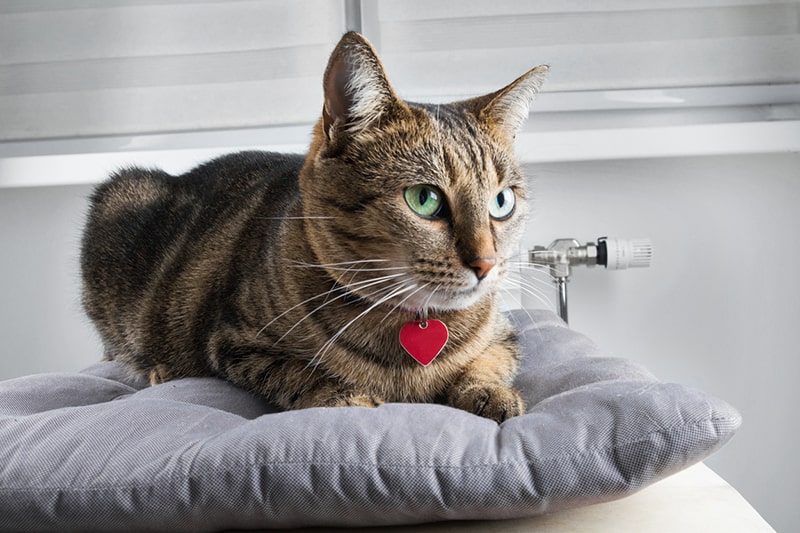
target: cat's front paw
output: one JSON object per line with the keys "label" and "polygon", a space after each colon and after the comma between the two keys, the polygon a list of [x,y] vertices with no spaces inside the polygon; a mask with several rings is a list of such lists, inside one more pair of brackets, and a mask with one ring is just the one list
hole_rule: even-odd
{"label": "cat's front paw", "polygon": [[345,386],[333,380],[329,380],[316,383],[312,389],[303,394],[295,394],[281,405],[288,409],[299,409],[323,407],[343,407],[354,406],[376,408],[384,403],[384,398],[367,390],[360,390],[353,387]]}
{"label": "cat's front paw", "polygon": [[354,395],[340,397],[334,400],[329,406],[336,407],[356,406],[365,407],[377,407],[383,404],[384,400],[378,396],[370,394],[352,394]]}
{"label": "cat's front paw", "polygon": [[448,402],[451,406],[494,420],[500,423],[512,417],[522,415],[525,411],[524,402],[517,391],[509,387],[497,384],[475,383],[462,387],[455,386],[450,392]]}

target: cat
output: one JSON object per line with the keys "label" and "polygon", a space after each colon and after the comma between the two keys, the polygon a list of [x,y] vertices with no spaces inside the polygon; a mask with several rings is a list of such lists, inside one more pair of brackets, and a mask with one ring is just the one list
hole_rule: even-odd
{"label": "cat", "polygon": [[[176,177],[157,169],[129,168],[114,173],[92,193],[81,250],[84,307],[103,340],[106,358],[121,361],[154,384],[192,376],[219,376],[286,409],[332,406],[378,406],[385,402],[440,402],[500,422],[525,412],[524,401],[511,384],[520,357],[516,332],[498,309],[497,292],[522,232],[527,208],[526,182],[514,157],[514,139],[547,72],[547,66],[534,68],[506,87],[489,95],[444,105],[416,104],[398,98],[374,49],[364,37],[351,31],[334,48],[323,76],[324,104],[307,156],[249,151],[223,156]],[[422,330],[431,323],[447,329],[447,338],[437,357],[423,367],[398,338],[403,327]]]}

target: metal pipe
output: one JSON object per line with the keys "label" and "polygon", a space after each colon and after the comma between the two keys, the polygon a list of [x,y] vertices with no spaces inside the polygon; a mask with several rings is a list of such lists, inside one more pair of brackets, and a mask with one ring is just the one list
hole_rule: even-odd
{"label": "metal pipe", "polygon": [[567,287],[568,277],[556,277],[555,281],[558,293],[558,312],[563,321],[568,324],[568,315],[567,292]]}

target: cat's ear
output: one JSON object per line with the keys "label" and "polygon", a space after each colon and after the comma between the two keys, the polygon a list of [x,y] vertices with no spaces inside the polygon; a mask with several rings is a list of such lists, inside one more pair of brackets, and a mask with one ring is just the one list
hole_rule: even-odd
{"label": "cat's ear", "polygon": [[520,130],[530,111],[530,107],[547,75],[549,66],[543,65],[532,69],[504,88],[494,93],[475,99],[479,108],[478,113],[479,118],[508,138],[513,139]]}
{"label": "cat's ear", "polygon": [[349,32],[343,36],[331,55],[323,80],[325,98],[323,112],[323,129],[328,140],[332,141],[340,130],[349,134],[356,134],[377,120],[389,107],[400,104],[387,78],[383,67],[374,49],[364,37],[355,32]]}

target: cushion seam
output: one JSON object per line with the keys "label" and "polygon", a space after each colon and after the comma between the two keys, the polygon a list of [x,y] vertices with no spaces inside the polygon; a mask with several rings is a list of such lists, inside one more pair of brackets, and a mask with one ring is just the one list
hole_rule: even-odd
{"label": "cushion seam", "polygon": [[[405,470],[423,469],[432,470],[466,470],[488,468],[531,466],[536,464],[556,462],[568,457],[582,457],[599,453],[607,453],[614,450],[648,441],[653,435],[669,433],[677,429],[686,430],[707,423],[730,422],[741,420],[737,415],[732,417],[716,417],[697,420],[689,423],[677,424],[648,433],[634,440],[608,446],[588,449],[573,453],[565,453],[550,457],[535,460],[513,461],[459,465],[362,463],[303,461],[273,461],[254,464],[253,469],[264,467],[314,466],[323,467],[335,466],[340,467]],[[128,490],[133,489],[151,488],[168,484],[170,480],[165,483],[157,484],[126,485],[78,488],[53,486],[32,488],[28,487],[15,488],[11,487],[0,487],[0,493],[11,492],[63,491],[77,493]],[[181,479],[194,480],[201,480],[210,477],[217,477],[241,472],[243,469],[229,469],[205,475],[188,476]]]}

